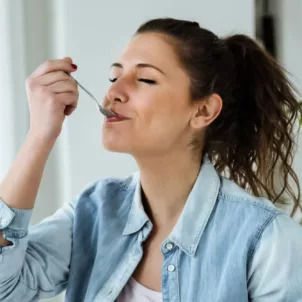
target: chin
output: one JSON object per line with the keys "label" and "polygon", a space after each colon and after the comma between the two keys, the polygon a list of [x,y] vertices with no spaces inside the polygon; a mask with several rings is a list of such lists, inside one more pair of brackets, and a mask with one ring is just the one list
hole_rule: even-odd
{"label": "chin", "polygon": [[129,148],[122,139],[114,139],[112,136],[111,138],[107,137],[103,137],[102,141],[103,147],[107,150],[112,152],[125,153],[129,153]]}
{"label": "chin", "polygon": [[102,133],[102,143],[105,149],[109,151],[123,153],[129,153],[131,149],[132,143],[131,145],[132,138],[131,140],[131,135],[127,135],[124,130],[122,127],[122,129],[116,128],[111,125],[104,125]]}

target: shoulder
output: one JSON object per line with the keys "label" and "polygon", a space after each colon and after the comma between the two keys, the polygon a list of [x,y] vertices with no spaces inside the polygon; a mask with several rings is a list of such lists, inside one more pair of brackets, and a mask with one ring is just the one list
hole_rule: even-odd
{"label": "shoulder", "polygon": [[138,173],[134,173],[129,176],[124,178],[104,178],[93,182],[85,187],[82,191],[77,197],[77,207],[89,206],[93,206],[94,208],[103,206],[114,207],[124,202],[131,201],[138,181]]}
{"label": "shoulder", "polygon": [[291,219],[285,211],[275,206],[270,200],[250,194],[232,181],[221,177],[221,187],[219,192],[215,219],[225,223],[230,226],[229,228],[229,232],[234,232],[234,236],[238,236],[238,230],[241,230],[245,237],[251,237],[252,249],[255,249],[263,232],[267,229],[278,216],[281,216],[290,221]]}
{"label": "shoulder", "polygon": [[302,295],[301,278],[302,256],[302,227],[285,213],[276,216],[274,220],[265,228],[260,238],[252,261],[248,273],[248,288],[251,301],[265,300],[272,301],[300,301]]}
{"label": "shoulder", "polygon": [[[221,188],[219,194],[219,203],[222,210],[230,214],[225,217],[234,223],[236,229],[243,229],[247,237],[250,229],[253,239],[253,254],[256,253],[250,273],[255,272],[256,268],[269,266],[269,261],[272,268],[270,277],[273,277],[278,271],[279,264],[283,261],[283,269],[289,271],[295,264],[291,259],[295,259],[296,263],[302,264],[302,226],[297,223],[286,211],[276,206],[269,200],[265,198],[253,196],[233,182],[225,178],[221,177]],[[289,262],[286,265],[284,262],[284,254]],[[260,280],[263,272],[260,269],[259,278]]]}
{"label": "shoulder", "polygon": [[117,191],[127,191],[135,189],[138,179],[138,173],[134,173],[124,178],[120,177],[117,177],[103,178],[95,181],[90,184],[87,185],[81,193],[80,196],[90,196],[90,197],[96,194],[113,193]]}
{"label": "shoulder", "polygon": [[221,176],[221,186],[219,194],[219,199],[228,205],[232,204],[236,204],[240,209],[247,209],[251,210],[252,209],[257,212],[262,212],[269,213],[275,216],[275,215],[285,213],[285,211],[275,206],[273,202],[263,197],[257,197],[251,194],[239,186],[234,182]]}
{"label": "shoulder", "polygon": [[281,259],[285,255],[290,258],[294,258],[299,255],[299,260],[302,266],[302,226],[292,219],[288,214],[284,213],[280,213],[269,223],[263,231],[259,239],[256,251],[258,255],[258,262],[263,261],[266,263],[270,261],[278,263]]}

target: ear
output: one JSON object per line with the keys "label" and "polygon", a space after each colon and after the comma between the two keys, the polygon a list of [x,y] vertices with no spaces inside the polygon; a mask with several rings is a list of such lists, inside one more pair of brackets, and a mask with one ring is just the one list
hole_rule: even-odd
{"label": "ear", "polygon": [[190,126],[194,129],[199,130],[206,127],[214,121],[220,113],[222,108],[222,101],[221,97],[217,94],[212,94],[210,97],[205,100],[197,101],[196,104],[192,117],[190,121]]}

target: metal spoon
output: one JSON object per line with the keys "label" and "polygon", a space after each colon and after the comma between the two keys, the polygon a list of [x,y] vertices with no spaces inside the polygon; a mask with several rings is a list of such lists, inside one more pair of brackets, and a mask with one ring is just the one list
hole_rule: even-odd
{"label": "metal spoon", "polygon": [[116,116],[116,114],[109,110],[103,107],[99,104],[97,99],[82,85],[73,77],[71,76],[78,85],[80,87],[95,101],[97,105],[99,110],[104,116],[109,117]]}

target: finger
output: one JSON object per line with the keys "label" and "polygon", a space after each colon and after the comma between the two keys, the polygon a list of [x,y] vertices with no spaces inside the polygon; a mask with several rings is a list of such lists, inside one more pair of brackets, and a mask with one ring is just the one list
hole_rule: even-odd
{"label": "finger", "polygon": [[57,100],[62,104],[66,106],[71,106],[76,107],[78,102],[78,97],[76,93],[72,92],[66,92],[62,93],[56,94]]}
{"label": "finger", "polygon": [[46,74],[40,77],[39,77],[38,81],[41,85],[46,86],[52,85],[53,84],[59,81],[68,80],[74,81],[72,77],[70,75],[63,71],[55,71]]}
{"label": "finger", "polygon": [[71,57],[64,57],[62,60],[66,61],[67,63],[72,64],[73,61]]}
{"label": "finger", "polygon": [[32,77],[39,77],[48,73],[55,71],[63,71],[68,73],[73,72],[76,70],[76,65],[72,65],[69,60],[66,60],[60,59],[58,60],[49,60],[45,62],[36,69],[31,76]]}
{"label": "finger", "polygon": [[72,92],[78,94],[78,88],[76,83],[74,82],[76,81],[66,80],[61,80],[63,81],[58,81],[53,84],[49,86],[48,86],[52,92],[57,93]]}
{"label": "finger", "polygon": [[[72,58],[68,57],[64,57],[63,60],[71,64],[73,63],[73,62]],[[70,74],[70,72],[67,73]],[[75,64],[74,66],[76,66]]]}

